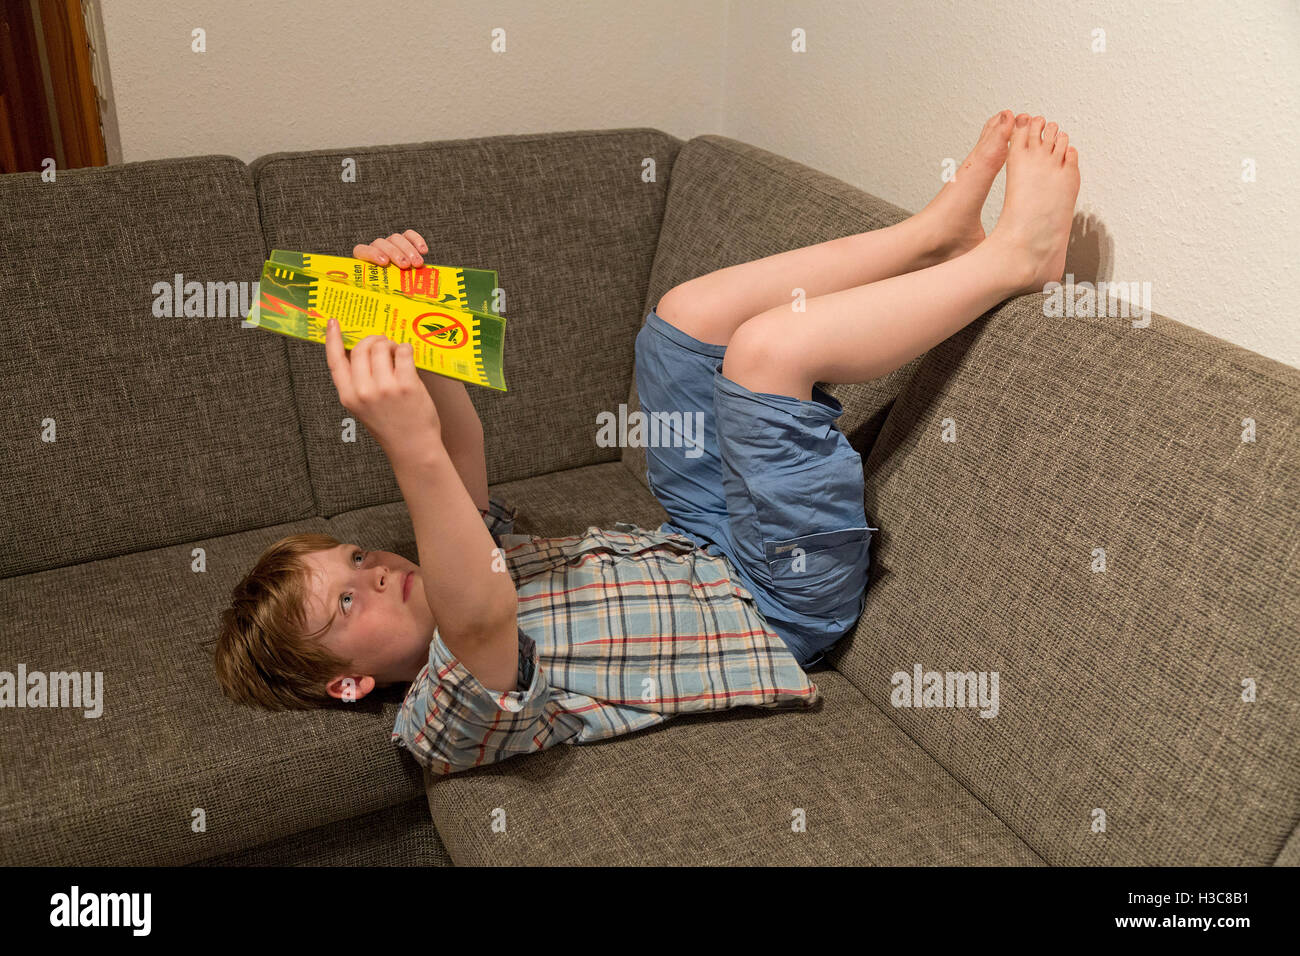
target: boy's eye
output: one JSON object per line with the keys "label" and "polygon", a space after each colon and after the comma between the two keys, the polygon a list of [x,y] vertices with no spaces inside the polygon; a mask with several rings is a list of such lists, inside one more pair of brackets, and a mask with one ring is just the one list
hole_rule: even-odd
{"label": "boy's eye", "polygon": [[[340,608],[346,613],[353,599],[351,593],[346,593],[340,596]],[[364,559],[364,552],[358,550],[353,553],[353,560],[355,565],[358,558]]]}

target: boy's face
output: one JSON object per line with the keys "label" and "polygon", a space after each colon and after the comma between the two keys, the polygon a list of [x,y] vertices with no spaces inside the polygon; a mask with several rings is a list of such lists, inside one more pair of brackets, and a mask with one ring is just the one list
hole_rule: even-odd
{"label": "boy's face", "polygon": [[309,634],[324,624],[332,612],[336,615],[329,629],[317,638],[333,654],[352,663],[352,672],[338,675],[329,685],[330,695],[342,699],[346,689],[344,678],[354,678],[357,700],[378,685],[412,681],[426,662],[436,623],[427,601],[418,566],[396,554],[382,551],[365,551],[350,543],[304,556],[312,572],[307,599],[307,624]]}

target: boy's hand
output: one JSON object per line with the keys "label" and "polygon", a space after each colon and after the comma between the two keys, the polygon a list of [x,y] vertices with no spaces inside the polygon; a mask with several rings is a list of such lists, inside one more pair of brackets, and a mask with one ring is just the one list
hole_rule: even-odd
{"label": "boy's hand", "polygon": [[419,267],[423,265],[422,254],[429,252],[427,244],[416,230],[409,229],[402,233],[394,233],[386,238],[378,238],[369,244],[359,244],[354,247],[352,257],[385,266],[391,261],[401,268]]}
{"label": "boy's hand", "polygon": [[431,437],[441,443],[441,423],[432,398],[416,372],[413,360],[413,348],[409,343],[398,345],[382,335],[368,335],[355,345],[349,360],[336,319],[330,319],[326,332],[326,353],[328,366],[342,406],[358,417],[390,458],[407,448],[426,447]]}

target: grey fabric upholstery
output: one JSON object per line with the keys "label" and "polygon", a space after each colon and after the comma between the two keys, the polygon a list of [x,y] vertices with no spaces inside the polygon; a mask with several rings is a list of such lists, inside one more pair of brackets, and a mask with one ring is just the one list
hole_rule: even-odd
{"label": "grey fabric upholstery", "polygon": [[[419,771],[387,742],[401,694],[391,693],[332,710],[272,714],[238,705],[224,698],[213,677],[208,643],[215,636],[217,611],[228,601],[229,590],[265,546],[292,532],[333,530],[319,518],[3,580],[4,660],[25,662],[29,670],[86,670],[103,672],[103,715],[93,719],[67,708],[1,710],[0,763],[5,769],[0,830],[0,865],[183,864],[387,807],[421,794]],[[191,546],[206,550],[207,573],[191,572]],[[206,832],[190,831],[195,808],[205,811]]]}
{"label": "grey fabric upholstery", "polygon": [[[36,173],[0,176],[0,310],[6,329],[0,363],[7,426],[0,432],[0,513],[4,514],[0,577],[21,574],[305,518],[313,513],[304,452],[292,403],[284,340],[225,318],[153,317],[155,282],[255,282],[264,256],[249,170],[237,159],[215,156],[59,172],[55,183],[43,183]],[[46,420],[54,420],[55,442],[41,441]]]}
{"label": "grey fabric upholstery", "polygon": [[[94,720],[67,709],[0,709],[0,864],[689,863],[969,864],[1300,863],[1300,757],[1296,519],[1300,373],[1160,317],[1140,331],[1118,320],[1044,319],[1036,296],[1009,302],[884,381],[831,388],[847,408],[840,424],[867,459],[867,513],[877,532],[867,607],[857,629],[813,673],[826,701],[812,713],[737,711],[677,718],[649,732],[431,779],[388,739],[403,687],[317,713],[266,714],[227,702],[211,676],[210,643],[230,589],[269,542],[306,529],[418,559],[408,514],[381,453],[364,430],[348,445],[321,347],[243,328],[232,318],[155,319],[150,312],[155,281],[253,280],[271,247],[340,253],[396,227],[422,229],[437,261],[498,267],[507,294],[507,394],[470,389],[485,425],[492,492],[518,507],[517,532],[557,536],[625,520],[653,529],[667,516],[645,487],[642,452],[595,445],[595,415],[632,400],[634,337],[649,308],[673,285],[722,266],[898,221],[906,212],[800,164],[721,136],[682,142],[653,129],[529,135],[267,156],[248,167],[229,157],[197,157],[59,174],[57,186],[30,174],[0,177],[0,307],[8,348],[0,354],[0,389],[13,400],[0,451],[0,669],[103,671],[106,710]],[[890,675],[918,663],[935,670],[1000,671],[1000,713],[891,707]],[[507,810],[507,833],[489,831],[489,810]],[[357,182],[340,181],[342,159],[357,160]],[[1245,417],[1257,421],[1258,441],[1239,441]],[[957,443],[938,440],[943,420],[956,421]],[[57,443],[39,440],[44,419],[57,421]],[[1106,572],[1091,572],[1095,547],[1105,547]],[[1246,678],[1259,686],[1255,703],[1241,701]],[[206,811],[206,831],[190,828],[195,807]],[[1093,810],[1105,810],[1107,830],[1093,833]]]}
{"label": "grey fabric upholstery", "polygon": [[[1295,538],[1300,496],[1300,371],[1155,315],[1149,328],[1132,328],[1129,319],[1047,319],[1040,294],[1012,300],[932,350],[895,406],[867,463],[867,514],[879,527],[868,599],[855,634],[827,656],[834,666],[1051,864],[1269,864],[1296,826],[1300,797],[1300,557]],[[918,664],[938,671],[1000,671],[1001,708],[996,718],[982,719],[969,710],[890,706],[890,675]],[[1242,442],[1244,417],[1256,421],[1257,441]],[[946,419],[956,422],[956,443],[939,440]],[[1241,699],[1247,678],[1259,687],[1253,704]],[[1095,547],[1105,551],[1105,571],[1092,571]],[[1106,832],[1091,829],[1096,808],[1105,812]]]}
{"label": "grey fabric upholstery", "polygon": [[[25,662],[29,670],[81,669],[104,672],[104,712],[95,719],[71,709],[0,709],[6,732],[0,736],[0,765],[6,769],[0,818],[0,864],[185,864],[385,810],[423,794],[420,768],[388,739],[404,689],[390,688],[351,707],[273,715],[226,701],[213,679],[208,654],[219,608],[263,548],[288,534],[311,530],[419,560],[413,530],[403,502],[354,510],[329,520],[315,519],[0,581],[0,610],[6,617],[5,660]],[[560,534],[626,519],[654,527],[665,518],[660,506],[617,461],[494,486],[493,494],[518,504],[519,533]],[[191,547],[205,549],[207,573],[191,571]],[[207,831],[191,833],[190,818],[196,806],[206,813]]]}
{"label": "grey fabric upholstery", "polygon": [[[810,673],[826,698],[822,707],[796,714],[739,708],[716,715],[685,715],[632,737],[578,747],[562,747],[449,776],[432,775],[428,788],[430,812],[456,865],[661,865],[684,864],[747,865],[1034,865],[1040,862],[1032,850],[834,670],[815,667]],[[496,808],[504,810],[505,832],[494,828]]]}
{"label": "grey fabric upholstery", "polygon": [[267,867],[296,866],[451,866],[451,860],[430,817],[426,800],[423,796],[416,800],[339,823],[308,830],[279,840],[191,864],[195,866],[244,866]]}

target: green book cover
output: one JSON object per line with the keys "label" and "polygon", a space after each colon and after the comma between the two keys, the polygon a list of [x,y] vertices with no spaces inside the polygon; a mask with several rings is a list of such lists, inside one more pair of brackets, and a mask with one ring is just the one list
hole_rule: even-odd
{"label": "green book cover", "polygon": [[345,345],[350,348],[369,334],[381,334],[398,343],[412,343],[416,367],[481,386],[506,391],[503,370],[505,319],[493,313],[452,307],[394,292],[384,292],[357,286],[340,277],[331,278],[269,259],[264,265],[259,285],[259,296],[247,319],[250,325],[308,341],[324,343],[327,319],[337,318]]}

